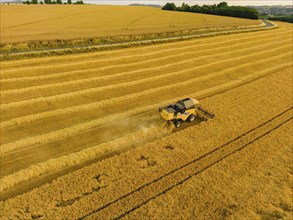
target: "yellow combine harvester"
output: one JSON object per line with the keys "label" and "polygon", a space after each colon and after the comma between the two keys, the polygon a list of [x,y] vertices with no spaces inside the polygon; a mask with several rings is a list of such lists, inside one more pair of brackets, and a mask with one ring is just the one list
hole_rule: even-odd
{"label": "yellow combine harvester", "polygon": [[198,117],[203,119],[205,120],[214,118],[214,114],[207,111],[207,110],[200,106],[199,101],[195,99],[189,98],[185,98],[187,99],[180,100],[174,104],[169,105],[161,108],[159,110],[161,117],[165,120],[169,122],[172,122],[177,128],[180,127],[181,123],[185,121],[192,122]]}

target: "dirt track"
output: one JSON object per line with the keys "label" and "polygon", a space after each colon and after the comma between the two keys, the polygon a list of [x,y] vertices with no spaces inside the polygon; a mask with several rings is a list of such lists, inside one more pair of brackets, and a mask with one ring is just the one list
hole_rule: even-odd
{"label": "dirt track", "polygon": [[234,29],[230,30],[221,30],[221,28],[212,32],[211,31],[202,29],[201,31],[207,33],[195,34],[191,34],[179,36],[171,37],[159,38],[144,40],[140,40],[124,42],[107,44],[102,44],[83,46],[78,46],[64,47],[57,49],[55,48],[39,50],[31,50],[24,52],[10,52],[9,55],[20,55],[37,54],[53,52],[63,51],[67,49],[69,50],[72,49],[92,49],[96,48],[98,51],[98,47],[101,50],[105,50],[108,48],[110,49],[114,47],[124,47],[128,45],[145,45],[153,43],[161,43],[175,41],[180,40],[184,40],[197,38],[204,37],[220,35],[224,34],[243,33],[247,32],[264,30],[275,27],[275,25],[269,21],[264,19],[261,19],[262,23],[258,25],[252,26],[243,26],[243,28]]}
{"label": "dirt track", "polygon": [[[138,49],[133,49],[69,56],[63,60],[48,58],[8,62],[4,62],[1,74],[1,184],[13,192],[14,185],[24,180],[34,179],[40,175],[67,168],[121,148],[135,147],[157,139],[157,141],[127,152],[115,158],[97,163],[63,177],[51,183],[27,194],[35,197],[39,192],[44,192],[44,198],[49,197],[59,198],[61,202],[52,202],[41,200],[33,205],[28,205],[35,211],[23,212],[23,216],[28,216],[39,209],[42,216],[52,217],[68,215],[72,217],[104,217],[110,215],[120,218],[138,209],[154,199],[183,183],[189,178],[245,148],[285,124],[292,118],[290,99],[291,81],[287,80],[292,76],[292,47],[290,25],[280,24],[280,29],[261,32],[230,36],[226,36],[145,47],[143,52]],[[201,123],[195,126],[185,125],[185,128],[167,137],[170,131],[162,130],[162,123],[157,113],[158,107],[186,96],[191,96],[201,99],[203,105],[217,114],[215,120]],[[101,179],[106,179],[107,185],[95,185],[91,178],[98,169],[100,173],[108,173]],[[26,198],[26,194],[3,204],[3,214],[13,204],[22,201]],[[118,183],[121,191],[116,195],[111,194]],[[211,137],[207,134],[221,134],[221,138]],[[62,194],[62,187],[67,192],[71,192],[70,196]],[[120,175],[129,169],[126,179]],[[79,189],[74,189],[69,184],[80,185]],[[97,205],[97,199],[100,195],[104,198]],[[133,180],[139,173],[146,174]],[[179,136],[183,137],[180,144],[177,140]],[[124,200],[128,201],[126,205],[121,205]],[[77,183],[69,183],[73,178]],[[173,159],[173,164],[166,166]],[[124,163],[129,160],[129,167]],[[128,187],[127,181],[133,182]],[[2,191],[6,198],[10,197]],[[47,212],[43,207],[48,206]],[[78,180],[81,176],[84,181]],[[114,165],[113,170],[108,169]],[[137,169],[137,165],[143,169]]]}

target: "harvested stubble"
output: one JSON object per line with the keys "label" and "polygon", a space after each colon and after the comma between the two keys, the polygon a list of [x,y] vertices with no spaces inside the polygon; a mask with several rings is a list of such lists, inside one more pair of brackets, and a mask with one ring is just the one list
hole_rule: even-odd
{"label": "harvested stubble", "polygon": [[[195,62],[201,62],[203,58],[195,58],[200,52],[185,52],[180,55],[185,58],[182,60],[178,60],[178,55],[165,56],[161,58],[150,59],[146,61],[140,61],[134,64],[127,64],[128,67],[136,68],[137,64],[143,67],[148,65],[146,64],[155,65],[159,62],[163,62],[167,60],[171,62],[175,56],[177,62],[173,64],[164,64],[157,67],[143,68],[133,71],[129,71],[121,73],[114,73],[109,75],[105,75],[73,80],[66,82],[62,82],[42,85],[31,87],[31,81],[38,79],[46,79],[47,76],[40,76],[24,77],[12,78],[2,81],[4,89],[9,87],[9,83],[14,84],[14,89],[11,89],[2,91],[3,98],[1,99],[2,103],[6,103],[5,98],[10,101],[17,101],[23,99],[38,97],[39,96],[46,97],[48,93],[52,96],[52,89],[56,95],[62,90],[64,92],[71,92],[82,89],[85,92],[88,85],[99,87],[94,91],[112,90],[121,87],[127,87],[131,84],[127,81],[129,76],[134,78],[132,79],[138,79],[144,77],[144,78],[136,81],[135,83],[145,83],[151,80],[156,80],[163,79],[170,75],[170,74],[175,77],[184,73],[192,71],[201,68],[206,67],[206,65],[200,65],[196,67],[187,68],[183,70],[174,71],[179,65],[183,65],[187,66]],[[205,56],[205,60],[209,59],[211,61],[219,57],[223,58],[226,55],[229,59],[225,62],[231,62],[231,52],[223,52],[221,51],[233,50],[237,48],[240,44],[231,47],[223,46],[218,51],[216,48],[210,49],[211,53]],[[83,74],[97,74],[97,72],[104,72],[111,73],[114,68],[124,68],[125,64],[120,65],[118,64],[117,64],[103,68],[103,67],[94,68],[86,72],[82,70],[73,71],[69,72],[72,79],[74,75]],[[265,42],[262,40],[254,43],[258,46],[254,46],[250,43],[249,51],[248,49],[238,50],[239,54],[246,54],[253,50],[261,49],[265,46],[259,44]],[[170,73],[165,73],[159,76],[153,77],[152,75],[154,71],[159,72],[168,68],[169,70],[170,68],[175,69]],[[22,88],[15,88],[16,83],[28,87]],[[280,45],[290,43],[290,40],[280,41]],[[105,85],[110,80],[116,84],[105,86]],[[259,53],[253,53],[253,57],[259,55]],[[48,77],[49,78],[53,77],[51,73]],[[271,47],[268,43],[265,47]],[[60,74],[53,75],[60,77]],[[275,43],[271,43],[271,45],[276,45]],[[67,71],[66,73],[67,77],[69,74]],[[236,51],[233,55],[237,55]],[[26,81],[28,81],[28,85],[26,85]],[[119,85],[115,83],[119,81]],[[286,44],[285,48],[288,48]],[[217,63],[212,64],[216,65]]]}
{"label": "harvested stubble", "polygon": [[[290,26],[279,23],[280,28],[268,31],[253,33],[232,36],[220,36],[212,38],[192,40],[161,45],[146,46],[142,52],[140,48],[132,48],[121,50],[87,54],[66,56],[62,59],[53,57],[13,61],[6,61],[1,63],[1,150],[2,172],[1,177],[17,172],[32,165],[82,150],[110,140],[110,136],[117,137],[140,131],[141,129],[157,122],[157,117],[141,117],[139,121],[133,119],[133,116],[149,111],[153,113],[159,106],[188,95],[193,94],[199,97],[241,84],[245,82],[292,65],[290,57],[292,50]],[[129,125],[122,124],[128,128],[123,132],[111,127],[119,127],[115,121],[126,118],[130,121]]]}
{"label": "harvested stubble", "polygon": [[[119,153],[119,148],[122,150],[132,146],[138,145],[157,138],[165,134],[168,130],[165,131],[155,126],[153,130],[149,128],[145,131],[137,132],[132,135],[127,136],[108,143],[99,145],[85,149],[78,153],[74,153],[67,156],[63,156],[60,158],[54,159],[35,165],[29,167],[20,171],[15,174],[4,177],[1,182],[3,188],[8,188],[23,181],[45,173],[55,171],[58,166],[60,169],[72,165],[77,162],[81,162],[84,160],[88,160],[101,155],[104,153],[113,152]],[[100,125],[102,120],[104,123],[108,122],[112,122],[107,125],[111,126],[120,118],[129,117],[134,114],[140,116],[139,117],[126,120],[127,124],[131,123],[132,124],[144,120],[144,122],[149,122],[148,127],[152,125],[157,117],[157,113],[153,109],[176,101],[180,98],[183,100],[184,96],[165,102],[142,108],[136,108],[125,113],[113,115],[112,117],[102,118],[95,121],[71,128],[72,132],[76,132],[77,129],[82,130]],[[225,91],[252,81],[262,77],[284,69],[289,68],[293,64],[283,65],[278,67],[274,67],[271,71],[267,70],[264,72],[260,72],[256,74],[251,74],[239,80],[233,80],[228,83],[200,91],[189,95],[192,97],[205,97],[211,94]],[[38,172],[31,172],[30,175],[22,175],[31,171],[36,169],[37,167]],[[18,146],[11,146],[12,149],[6,148],[9,152]],[[145,128],[141,122],[140,128]],[[116,151],[116,144],[120,145]],[[146,139],[145,134],[150,137]],[[105,126],[101,126],[102,129],[105,129]],[[128,139],[133,136],[135,139]],[[71,133],[68,129],[66,133]],[[46,155],[49,160],[50,155]],[[7,168],[5,172],[10,172]],[[149,113],[144,114],[145,110]],[[58,133],[53,133],[54,135],[58,135]],[[59,135],[63,135],[59,131]],[[128,144],[124,142],[128,140]],[[55,163],[54,161],[61,161]],[[124,121],[122,120],[122,126]],[[52,135],[51,133],[48,137]],[[120,144],[122,140],[122,144]],[[4,173],[3,168],[2,171]]]}
{"label": "harvested stubble", "polygon": [[[188,128],[141,147],[129,151],[120,155],[84,168],[59,178],[50,184],[45,185],[28,193],[7,201],[1,204],[1,212],[3,217],[11,217],[30,218],[34,216],[41,216],[45,218],[72,218],[85,217],[90,213],[96,210],[90,218],[104,218],[115,217],[114,212],[118,215],[125,213],[133,208],[132,203],[121,203],[118,210],[115,200],[147,184],[159,183],[161,177],[192,160],[213,150],[221,145],[262,124],[292,106],[292,68],[289,68],[232,90],[206,99],[202,103],[216,114],[216,120],[206,122]],[[283,146],[284,153],[276,154],[274,150],[278,148],[272,141],[268,149],[258,142],[246,148],[245,154],[239,153],[227,158],[222,162],[196,177],[174,188],[163,196],[156,197],[140,209],[136,209],[128,218],[140,216],[159,218],[168,216],[155,207],[159,204],[173,205],[169,202],[179,197],[178,192],[183,195],[182,200],[190,201],[190,194],[197,192],[197,196],[201,199],[202,204],[194,203],[194,207],[184,206],[184,201],[178,206],[174,206],[172,212],[176,216],[182,214],[186,218],[193,208],[200,211],[205,203],[207,209],[212,211],[208,213],[202,211],[202,217],[212,217],[219,216],[226,207],[239,198],[237,193],[240,188],[246,187],[246,195],[240,194],[241,198],[236,205],[240,210],[243,206],[247,210],[257,209],[264,212],[248,213],[253,217],[261,213],[273,212],[265,204],[271,200],[271,196],[259,198],[254,196],[252,203],[249,196],[255,192],[248,188],[273,166],[280,157],[284,158],[284,164],[288,165],[289,154],[285,152],[290,149],[285,147],[293,139],[288,134],[290,127],[286,124],[277,131],[278,136],[274,133],[264,136],[273,139]],[[254,176],[255,167],[260,164],[265,167],[264,156],[269,157],[273,155],[269,167],[258,171],[259,177]],[[276,175],[266,189],[271,191],[283,177]],[[233,171],[240,171],[239,176],[243,172],[247,174],[245,184],[237,179]],[[136,200],[140,202],[147,202],[149,194],[141,194],[139,189]],[[273,193],[282,204],[288,204],[289,197],[281,197],[278,191]],[[211,200],[209,196],[203,197],[214,188],[216,197]],[[281,169],[279,165],[276,171],[282,170],[282,174],[287,175],[288,167]],[[281,123],[292,114],[292,108],[284,118],[278,119]],[[161,188],[153,188],[152,193],[161,194]],[[229,169],[225,174],[226,180],[222,179],[223,167]],[[281,186],[288,191],[289,187],[287,180]],[[222,206],[215,211],[218,206],[217,201],[221,201]],[[282,216],[289,216],[288,211],[283,211]],[[229,195],[229,199],[224,199],[226,190]],[[167,182],[163,187],[168,187],[171,182]],[[213,174],[219,183],[214,182]],[[238,166],[234,166],[234,161],[238,162]],[[230,187],[224,187],[228,182]],[[231,193],[231,187],[236,190]],[[162,206],[163,210],[169,207]],[[238,215],[243,217],[243,212]],[[201,189],[195,186],[203,186]],[[190,188],[195,189],[191,193]],[[113,201],[113,205],[107,205]]]}

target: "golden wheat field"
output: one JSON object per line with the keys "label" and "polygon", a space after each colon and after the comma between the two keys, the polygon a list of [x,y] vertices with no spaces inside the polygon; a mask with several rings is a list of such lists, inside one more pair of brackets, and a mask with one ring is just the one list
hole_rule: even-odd
{"label": "golden wheat field", "polygon": [[[292,25],[276,21],[277,27],[264,31],[225,35],[105,51],[5,61],[1,61],[1,77],[0,81],[1,95],[0,198],[0,219],[252,219],[291,219],[293,213],[292,194],[292,116],[293,112]],[[15,23],[8,21],[3,28],[14,26],[3,38],[14,35],[16,40],[32,30],[33,38],[44,37],[53,30],[65,39],[70,36],[89,37],[93,29],[100,29],[102,34],[130,33],[131,28],[120,30],[122,26],[131,22],[138,15],[129,13],[127,6],[117,18],[119,25],[104,26],[88,11],[103,10],[109,6],[98,7],[72,6],[72,11],[56,6],[56,14],[50,14],[51,7],[33,6],[27,11],[39,8],[45,12],[34,20],[28,15]],[[249,20],[191,14],[162,12],[157,9],[141,7],[138,14],[142,17],[132,24],[135,31],[167,31],[170,20],[176,19],[176,28],[193,28],[196,23],[191,20],[205,17],[210,24],[221,25],[252,25]],[[203,106],[215,114],[215,119],[183,124],[180,129],[164,126],[165,122],[159,117],[158,108],[186,97],[197,98]],[[68,22],[76,13],[80,13],[78,22],[85,22],[84,29],[76,29]],[[26,6],[12,6],[18,9],[13,11],[0,7],[12,17]],[[165,18],[153,26],[157,15]],[[39,25],[47,25],[47,30],[38,29]],[[68,33],[62,34],[63,28],[68,28]],[[104,16],[109,19],[112,12]],[[123,13],[128,13],[127,20]]]}
{"label": "golden wheat field", "polygon": [[259,25],[259,21],[253,20],[199,14],[187,13],[178,13],[163,11],[157,8],[133,6],[106,6],[84,5],[1,5],[1,35],[0,39],[2,43],[11,43],[38,40],[56,40],[100,37],[122,35],[144,34],[162,32],[172,32],[182,30],[204,28],[235,27],[249,25]]}

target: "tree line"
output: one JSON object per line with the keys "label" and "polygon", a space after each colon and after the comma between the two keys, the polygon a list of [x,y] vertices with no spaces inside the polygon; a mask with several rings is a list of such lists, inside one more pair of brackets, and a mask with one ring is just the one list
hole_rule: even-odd
{"label": "tree line", "polygon": [[164,7],[163,5],[162,10],[180,11],[198,13],[208,14],[219,15],[235,17],[244,18],[254,19],[258,19],[259,17],[259,12],[255,9],[247,7],[239,6],[230,6],[225,2],[220,2],[222,3],[212,5],[208,5],[198,6],[200,5],[188,6],[190,5],[184,3],[180,6],[178,7],[173,3],[167,3]]}
{"label": "tree line", "polygon": [[66,0],[68,1],[63,3],[63,1],[61,0],[48,0],[40,1],[40,2],[37,0],[30,0],[32,1],[26,0],[28,1],[24,1],[23,4],[29,4],[27,5],[33,4],[83,4],[85,3],[81,0],[75,1],[77,2],[72,3],[72,0]]}
{"label": "tree line", "polygon": [[281,21],[286,22],[293,23],[293,15],[285,15],[281,16],[268,16],[267,19],[272,20]]}

